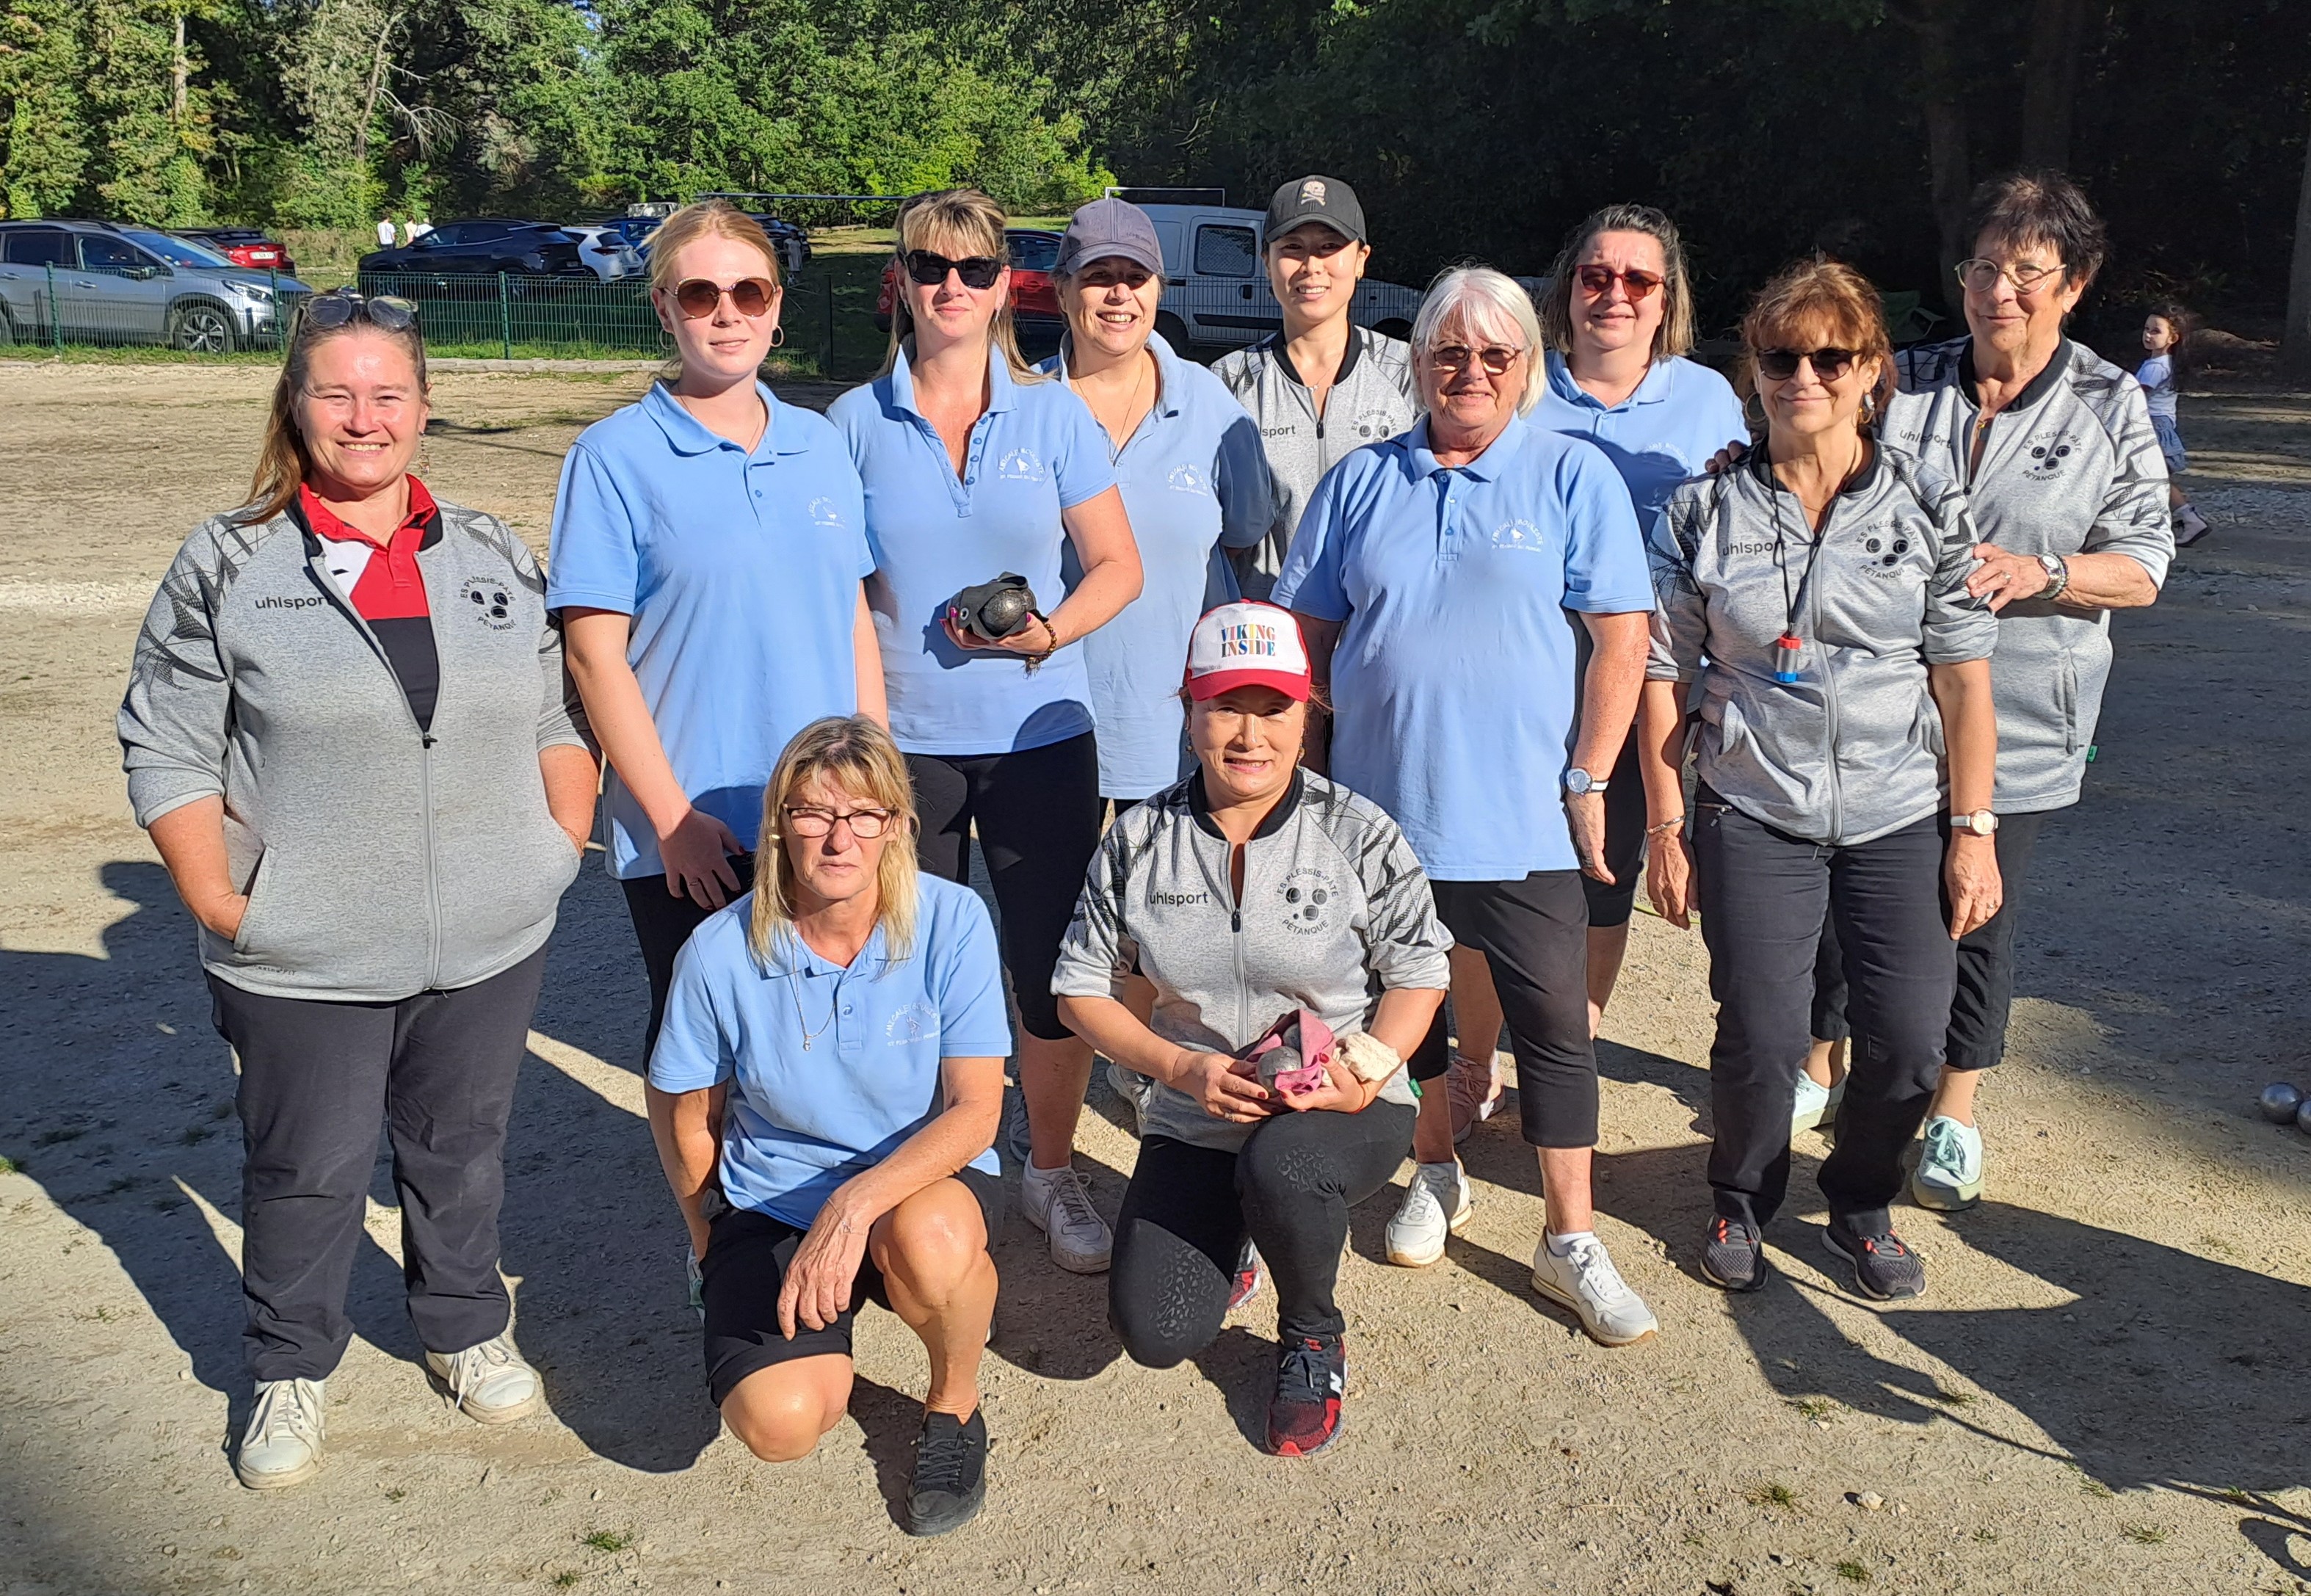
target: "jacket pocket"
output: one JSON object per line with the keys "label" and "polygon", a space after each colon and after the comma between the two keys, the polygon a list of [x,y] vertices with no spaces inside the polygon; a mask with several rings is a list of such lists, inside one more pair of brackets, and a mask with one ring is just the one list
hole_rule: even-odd
{"label": "jacket pocket", "polygon": [[2065,648],[2061,653],[2057,679],[2058,705],[2062,725],[2064,753],[2068,754],[2076,753],[2080,746],[2080,726],[2078,681],[2075,658],[2071,650]]}
{"label": "jacket pocket", "polygon": [[[260,898],[260,890],[269,883],[272,855],[270,849],[261,851],[243,888],[246,902],[243,913],[231,942],[231,949],[236,955],[247,955],[254,947],[263,946],[255,939],[254,932],[258,923]],[[264,894],[263,902],[270,903],[270,892]]]}

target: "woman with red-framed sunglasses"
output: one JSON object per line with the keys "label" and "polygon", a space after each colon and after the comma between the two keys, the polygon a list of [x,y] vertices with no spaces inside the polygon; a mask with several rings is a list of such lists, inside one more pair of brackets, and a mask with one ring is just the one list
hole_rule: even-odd
{"label": "woman with red-framed sunglasses", "polygon": [[871,567],[860,480],[840,438],[819,414],[781,401],[759,375],[764,360],[783,340],[779,254],[757,222],[723,202],[709,200],[677,210],[651,237],[650,301],[676,348],[672,367],[642,398],[588,428],[565,459],[552,536],[549,602],[564,622],[573,676],[596,721],[608,763],[604,841],[609,869],[623,885],[650,983],[644,1057],[654,1048],[676,955],[701,921],[749,888],[763,789],[789,738],[825,715],[885,716],[881,657],[861,585]]}

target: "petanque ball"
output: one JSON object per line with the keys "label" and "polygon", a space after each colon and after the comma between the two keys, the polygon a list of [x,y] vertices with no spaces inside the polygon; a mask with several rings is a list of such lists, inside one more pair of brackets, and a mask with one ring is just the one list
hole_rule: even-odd
{"label": "petanque ball", "polygon": [[2306,1097],[2298,1106],[2295,1118],[2297,1128],[2307,1135],[2311,1135],[2311,1097]]}
{"label": "petanque ball", "polygon": [[999,639],[1008,636],[1019,629],[1033,604],[1033,595],[1025,589],[1007,588],[991,594],[980,606],[980,621],[987,632]]}
{"label": "petanque ball", "polygon": [[2298,1111],[2306,1101],[2305,1095],[2293,1085],[2284,1082],[2275,1082],[2266,1086],[2260,1095],[2259,1106],[2264,1116],[2273,1123],[2283,1124],[2298,1118]]}

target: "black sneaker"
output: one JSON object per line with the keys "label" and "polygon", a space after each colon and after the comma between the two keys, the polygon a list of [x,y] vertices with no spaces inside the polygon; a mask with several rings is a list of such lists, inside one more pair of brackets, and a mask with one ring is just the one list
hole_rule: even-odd
{"label": "black sneaker", "polygon": [[1700,1257],[1700,1271],[1706,1281],[1730,1292],[1749,1292],[1759,1289],[1766,1281],[1769,1272],[1759,1230],[1747,1221],[1719,1216],[1711,1219]]}
{"label": "black sneaker", "polygon": [[1345,1345],[1341,1336],[1321,1338],[1295,1338],[1286,1340],[1280,1351],[1276,1389],[1269,1408],[1267,1451],[1278,1456],[1307,1457],[1329,1445],[1340,1434],[1345,1382]]}
{"label": "black sneaker", "polygon": [[1863,1296],[1880,1302],[1916,1297],[1923,1294],[1926,1283],[1923,1262],[1890,1228],[1865,1234],[1850,1228],[1845,1221],[1834,1217],[1823,1234],[1827,1249],[1853,1266],[1857,1291]]}
{"label": "black sneaker", "polygon": [[928,1412],[916,1447],[914,1468],[906,1503],[904,1531],[913,1536],[935,1536],[953,1531],[975,1517],[983,1504],[985,1491],[984,1468],[988,1440],[982,1413],[975,1409],[968,1421],[943,1412]]}

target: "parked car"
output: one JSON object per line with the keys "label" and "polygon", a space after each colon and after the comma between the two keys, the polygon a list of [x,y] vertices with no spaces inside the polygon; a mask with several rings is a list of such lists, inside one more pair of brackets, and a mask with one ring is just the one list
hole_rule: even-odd
{"label": "parked car", "polygon": [[579,240],[580,259],[600,281],[607,283],[635,275],[644,270],[641,254],[615,230],[606,224],[563,224],[560,229]]}
{"label": "parked car", "polygon": [[[779,255],[782,275],[790,277],[799,273],[813,253],[807,231],[799,226],[769,213],[747,213],[763,230]],[[655,231],[662,218],[622,218],[610,225],[641,230],[638,250],[646,266],[650,252],[647,234]]]}
{"label": "parked car", "polygon": [[[1011,306],[1023,345],[1054,351],[1064,326],[1051,275],[1063,235],[1055,231],[1015,228],[1005,231],[1012,273]],[[891,324],[897,265],[895,259],[885,263],[880,281],[875,311],[876,326],[887,332]]]}
{"label": "parked car", "polygon": [[233,265],[247,268],[293,275],[296,268],[284,246],[257,229],[232,227],[175,229],[176,235],[200,242],[225,256]]}
{"label": "parked car", "polygon": [[[1281,327],[1281,313],[1267,278],[1259,242],[1264,212],[1213,204],[1152,204],[1142,206],[1153,222],[1163,250],[1166,282],[1156,328],[1176,350],[1217,353],[1244,345]],[[1390,337],[1408,338],[1422,297],[1417,290],[1367,277],[1359,285],[1351,308],[1351,320]]]}
{"label": "parked car", "polygon": [[580,256],[580,240],[556,226],[538,222],[486,219],[446,222],[422,235],[408,246],[375,251],[362,257],[357,266],[362,278],[403,275],[449,276],[500,274],[536,276],[594,275],[594,269]]}
{"label": "parked car", "polygon": [[166,343],[193,352],[222,353],[276,337],[283,325],[275,295],[301,295],[311,291],[295,279],[243,268],[204,244],[150,230],[75,219],[0,222],[0,342],[33,341],[58,335],[80,342]]}

